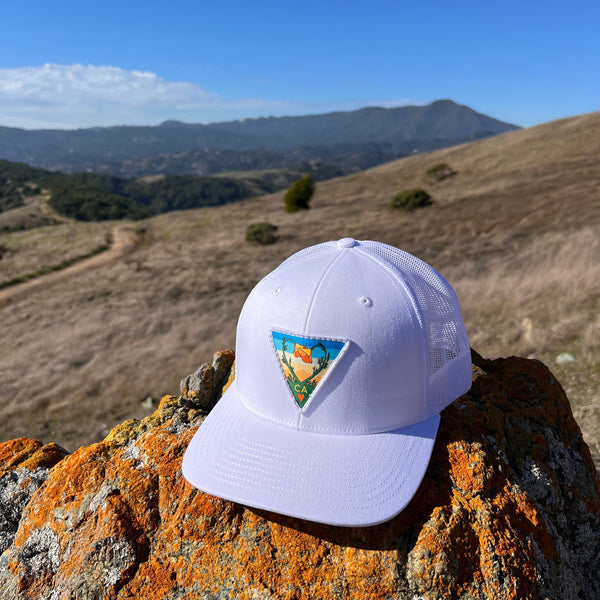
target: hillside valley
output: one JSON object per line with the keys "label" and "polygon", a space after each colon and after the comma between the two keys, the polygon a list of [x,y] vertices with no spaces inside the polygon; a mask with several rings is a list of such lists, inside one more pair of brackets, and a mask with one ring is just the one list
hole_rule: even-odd
{"label": "hillside valley", "polygon": [[[517,354],[539,358],[549,366],[565,389],[598,466],[600,457],[600,173],[600,113],[593,113],[389,162],[363,172],[319,182],[309,210],[288,215],[283,209],[283,192],[246,199],[234,204],[169,213],[135,222],[139,243],[124,256],[0,304],[3,342],[0,348],[0,440],[26,435],[55,441],[71,450],[79,445],[102,439],[115,423],[148,414],[161,394],[177,392],[180,379],[211,359],[214,351],[234,346],[237,315],[251,287],[286,257],[305,246],[346,236],[383,241],[415,254],[438,269],[457,290],[472,347],[488,358]],[[100,224],[64,223],[0,235],[0,270],[19,271],[18,258],[32,255],[50,257],[64,250],[82,227],[91,227],[86,235],[101,241],[111,221]],[[408,213],[388,210],[391,197],[403,188],[424,188],[432,195],[433,205]],[[277,226],[278,242],[269,246],[250,244],[243,239],[248,224],[265,220]],[[426,173],[432,166],[446,163],[454,173],[438,182]],[[58,226],[65,235],[51,234]]]}

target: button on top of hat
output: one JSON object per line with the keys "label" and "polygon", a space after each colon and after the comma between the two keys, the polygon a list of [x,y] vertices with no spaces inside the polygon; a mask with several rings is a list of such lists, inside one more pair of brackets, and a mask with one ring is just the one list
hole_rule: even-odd
{"label": "button on top of hat", "polygon": [[350,248],[356,245],[357,243],[356,239],[350,238],[341,238],[337,243],[337,247],[341,249],[346,248]]}

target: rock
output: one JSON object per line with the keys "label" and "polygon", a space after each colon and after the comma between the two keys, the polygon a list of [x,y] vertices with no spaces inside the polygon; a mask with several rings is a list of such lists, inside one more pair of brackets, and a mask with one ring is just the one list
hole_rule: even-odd
{"label": "rock", "polygon": [[577,362],[576,361],[575,357],[571,354],[567,352],[566,352],[559,354],[556,358],[556,363],[560,365],[573,362]]}
{"label": "rock", "polygon": [[19,438],[0,445],[0,554],[12,545],[23,511],[25,507],[37,489],[48,479],[49,469],[67,455],[67,451],[52,443],[44,446],[39,441],[26,438]]}
{"label": "rock", "polygon": [[204,363],[192,374],[181,380],[180,385],[181,396],[190,399],[194,400],[198,407],[206,410],[210,410],[221,396],[223,389],[229,377],[234,360],[234,354],[233,350],[226,350],[215,353],[213,357],[213,364]]}
{"label": "rock", "polygon": [[14,541],[0,558],[0,587],[3,600],[34,598],[58,600],[75,598],[132,599],[309,599],[328,598],[411,599],[600,599],[600,483],[564,392],[547,368],[538,361],[514,358],[486,361],[474,353],[474,383],[471,391],[444,411],[428,472],[411,504],[397,517],[376,527],[356,528],[331,527],[252,509],[198,492],[181,477],[181,458],[204,415],[189,388],[181,397],[165,396],[154,414],[139,422],[130,421],[114,429],[103,442],[84,447],[54,465],[47,479],[25,506]]}
{"label": "rock", "polygon": [[157,408],[158,402],[153,396],[148,396],[140,403],[142,407],[143,408],[147,410],[148,410]]}
{"label": "rock", "polygon": [[224,389],[228,384],[232,378],[232,372],[235,356],[234,350],[228,350],[216,352],[213,357],[213,364],[214,374],[213,385],[215,397],[215,403],[221,396]]}

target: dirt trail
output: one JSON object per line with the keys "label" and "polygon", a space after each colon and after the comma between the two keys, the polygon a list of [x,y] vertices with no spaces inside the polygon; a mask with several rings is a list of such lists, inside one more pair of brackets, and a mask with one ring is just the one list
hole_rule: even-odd
{"label": "dirt trail", "polygon": [[50,194],[48,193],[44,193],[43,200],[39,206],[40,212],[44,215],[53,219],[56,221],[64,223],[76,223],[77,221],[69,217],[63,215],[59,213],[50,206],[49,202]]}
{"label": "dirt trail", "polygon": [[116,225],[112,231],[112,240],[110,246],[107,250],[89,258],[77,262],[59,271],[52,272],[4,289],[0,289],[0,307],[25,294],[40,290],[72,276],[106,264],[122,257],[134,249],[140,242],[140,235],[132,225]]}

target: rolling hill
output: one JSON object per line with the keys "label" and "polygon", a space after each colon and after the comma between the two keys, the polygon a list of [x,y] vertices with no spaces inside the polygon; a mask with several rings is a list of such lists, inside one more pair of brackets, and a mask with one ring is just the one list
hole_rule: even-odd
{"label": "rolling hill", "polygon": [[[600,260],[600,171],[600,113],[591,113],[395,161],[365,171],[319,183],[308,212],[285,214],[281,192],[218,207],[170,213],[137,222],[142,243],[123,257],[0,306],[4,342],[0,348],[0,440],[24,435],[55,440],[69,448],[102,438],[112,426],[128,417],[141,417],[161,394],[177,392],[180,379],[211,358],[213,351],[234,346],[236,320],[245,297],[254,284],[286,257],[304,246],[347,236],[381,240],[417,255],[438,269],[457,290],[472,347],[487,357],[515,354],[539,358],[549,365],[569,395],[575,415],[596,458],[600,458]],[[411,213],[391,212],[387,205],[398,190],[423,186],[432,195],[433,205]],[[247,224],[265,220],[278,226],[279,241],[271,246],[252,245],[243,241]],[[7,251],[1,261],[16,261],[25,244],[18,231],[0,238]],[[45,254],[51,256],[57,245],[69,243],[69,227],[75,236],[79,224],[62,224],[66,235],[47,243]],[[455,174],[436,182],[426,172],[437,164],[447,164]],[[41,235],[35,248],[44,247]]]}

